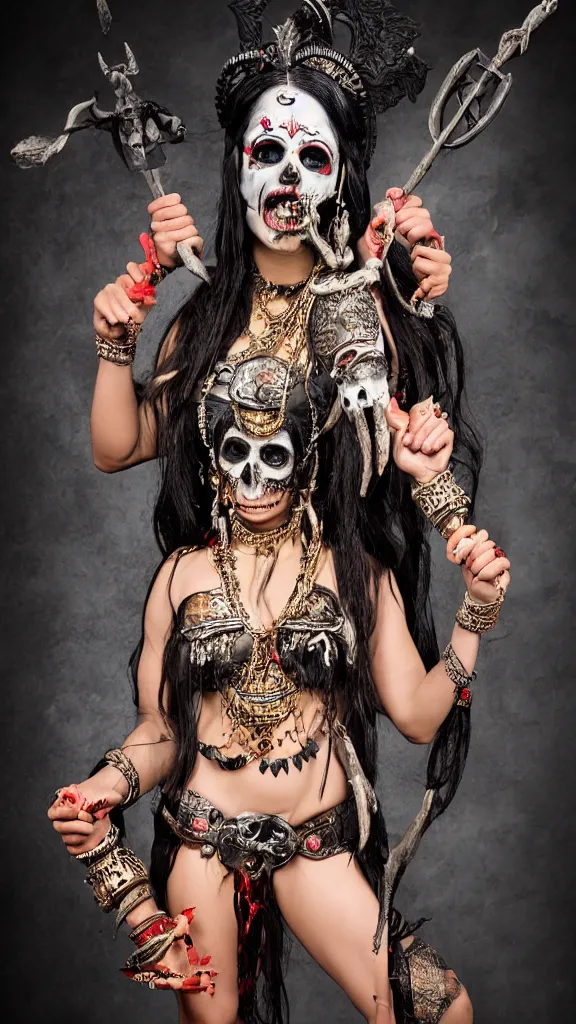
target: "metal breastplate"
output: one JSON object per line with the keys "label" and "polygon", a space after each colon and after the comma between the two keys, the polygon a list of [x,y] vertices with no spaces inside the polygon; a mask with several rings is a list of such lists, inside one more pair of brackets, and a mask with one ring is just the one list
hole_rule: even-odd
{"label": "metal breastplate", "polygon": [[[249,661],[252,651],[253,639],[242,620],[234,616],[226,601],[221,587],[210,591],[193,594],[183,602],[180,632],[189,640],[191,665],[201,667],[209,663],[231,663],[239,665]],[[339,648],[344,648],[348,662],[353,663],[355,650],[355,639],[353,627],[345,615],[335,595],[328,589],[316,584],[308,596],[305,612],[300,618],[286,621],[278,631],[277,647],[280,657],[318,650],[327,669],[336,663]]]}

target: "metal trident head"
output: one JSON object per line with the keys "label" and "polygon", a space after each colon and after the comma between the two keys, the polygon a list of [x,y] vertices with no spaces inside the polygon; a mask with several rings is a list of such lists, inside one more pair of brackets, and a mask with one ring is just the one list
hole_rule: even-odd
{"label": "metal trident head", "polygon": [[139,68],[135,57],[129,45],[125,41],[124,45],[126,57],[126,63],[122,63],[111,67],[108,66],[100,52],[98,54],[98,62],[103,73],[109,80],[114,73],[127,77],[132,77],[139,74]]}

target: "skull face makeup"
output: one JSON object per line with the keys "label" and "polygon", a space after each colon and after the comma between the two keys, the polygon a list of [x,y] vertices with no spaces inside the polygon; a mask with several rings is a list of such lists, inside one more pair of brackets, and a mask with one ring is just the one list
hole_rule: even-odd
{"label": "skull face makeup", "polygon": [[305,235],[302,222],[304,212],[300,206],[300,198],[312,199],[316,205],[330,198],[336,193],[339,171],[339,146],[337,137],[324,109],[314,97],[300,90],[274,87],[263,94],[255,104],[244,140],[244,151],[240,183],[242,195],[247,204],[247,223],[254,234],[268,247],[287,250],[295,249]]}
{"label": "skull face makeup", "polygon": [[268,438],[258,439],[233,426],[226,431],[217,458],[219,468],[228,482],[234,494],[235,502],[241,505],[243,501],[254,502],[273,492],[283,492],[289,490],[293,481],[295,462],[295,450],[289,434],[285,429]]}

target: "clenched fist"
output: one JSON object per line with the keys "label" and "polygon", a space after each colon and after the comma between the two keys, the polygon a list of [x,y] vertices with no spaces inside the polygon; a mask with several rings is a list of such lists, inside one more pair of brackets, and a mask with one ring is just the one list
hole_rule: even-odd
{"label": "clenched fist", "polygon": [[179,261],[177,250],[178,243],[184,243],[192,247],[200,258],[202,254],[204,243],[186,207],[182,202],[179,194],[173,193],[156,199],[150,203],[147,209],[151,219],[151,231],[161,265],[168,268],[173,268],[178,265]]}

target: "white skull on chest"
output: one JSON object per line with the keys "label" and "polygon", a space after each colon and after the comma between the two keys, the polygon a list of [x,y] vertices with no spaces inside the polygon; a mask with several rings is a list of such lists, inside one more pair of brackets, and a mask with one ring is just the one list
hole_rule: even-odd
{"label": "white skull on chest", "polygon": [[286,430],[282,430],[270,437],[260,439],[252,436],[233,425],[225,432],[218,455],[218,466],[228,482],[237,502],[258,500],[269,493],[289,490],[293,482],[295,463],[295,450],[289,434]]}

